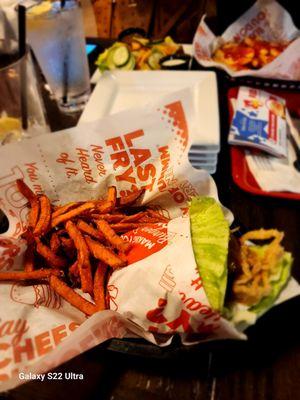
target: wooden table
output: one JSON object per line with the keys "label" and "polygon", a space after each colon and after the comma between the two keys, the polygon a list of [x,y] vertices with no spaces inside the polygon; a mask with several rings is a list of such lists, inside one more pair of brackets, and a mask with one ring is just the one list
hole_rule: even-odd
{"label": "wooden table", "polygon": [[[164,349],[145,344],[120,341],[109,342],[82,354],[56,369],[55,371],[80,373],[84,375],[83,381],[60,381],[30,382],[6,394],[4,398],[13,400],[38,399],[61,400],[70,399],[133,400],[137,399],[150,400],[158,399],[195,400],[209,399],[228,400],[258,400],[262,399],[277,400],[300,399],[300,330],[298,322],[300,315],[300,298],[296,298],[273,309],[260,319],[254,327],[248,329],[249,340],[245,342],[224,341],[187,348],[181,346],[177,341],[168,348]],[[229,153],[226,141],[228,129],[228,114],[226,103],[224,83],[219,81],[222,143],[217,172],[214,176],[218,186],[220,198],[223,204],[231,209],[236,217],[247,229],[266,228],[272,227],[285,231],[284,247],[293,253],[295,259],[293,274],[300,281],[300,257],[299,234],[300,221],[299,202],[278,200],[252,196],[242,191],[235,186],[231,179]],[[55,104],[48,101],[47,105],[53,130],[77,124],[78,115],[65,117],[60,114]]]}

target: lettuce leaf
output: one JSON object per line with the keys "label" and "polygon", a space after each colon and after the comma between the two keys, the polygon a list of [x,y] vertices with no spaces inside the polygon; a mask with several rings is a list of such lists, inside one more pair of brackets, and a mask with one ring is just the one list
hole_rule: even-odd
{"label": "lettuce leaf", "polygon": [[251,307],[245,305],[240,303],[235,303],[228,305],[227,313],[226,317],[231,320],[239,331],[244,331],[249,326],[254,324],[259,317],[270,309],[275,303],[280,294],[288,282],[291,274],[291,268],[293,260],[291,253],[285,252],[278,264],[275,273],[270,277],[271,291],[269,295],[265,297],[257,304]]}
{"label": "lettuce leaf", "polygon": [[279,277],[277,280],[273,280],[271,275],[270,279],[271,287],[271,291],[269,295],[265,297],[256,305],[250,308],[250,311],[254,312],[259,316],[272,307],[278,297],[283,289],[286,285],[290,277],[291,273],[291,268],[293,260],[291,253],[285,252],[283,256],[279,262],[276,269],[280,271]]}
{"label": "lettuce leaf", "polygon": [[227,281],[227,262],[229,235],[229,226],[223,214],[220,204],[214,199],[210,197],[194,197],[190,203],[189,213],[190,217],[192,242],[194,254],[198,269],[203,282],[203,286],[209,302],[212,308],[216,310],[221,311],[223,307]]}

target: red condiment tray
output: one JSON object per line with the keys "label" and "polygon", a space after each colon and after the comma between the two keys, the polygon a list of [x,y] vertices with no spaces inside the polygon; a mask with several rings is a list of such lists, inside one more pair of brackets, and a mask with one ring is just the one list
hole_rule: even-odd
{"label": "red condiment tray", "polygon": [[[268,192],[261,189],[251,172],[248,166],[245,155],[245,150],[239,146],[231,146],[231,170],[233,179],[236,185],[243,190],[255,195],[257,195],[296,200],[300,200],[300,194],[288,192]],[[300,95],[295,92],[289,92],[282,90],[271,88],[262,88],[266,91],[282,97],[286,100],[287,107],[291,113],[294,113],[300,116]],[[227,94],[228,98],[230,122],[232,121],[234,111],[230,100],[237,97],[239,87],[234,87],[229,89]]]}

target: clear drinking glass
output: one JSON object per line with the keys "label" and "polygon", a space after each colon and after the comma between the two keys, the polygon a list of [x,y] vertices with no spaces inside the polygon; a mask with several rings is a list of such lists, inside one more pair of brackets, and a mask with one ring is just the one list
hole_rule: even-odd
{"label": "clear drinking glass", "polygon": [[68,112],[77,111],[82,109],[88,100],[90,93],[89,70],[85,48],[85,44],[82,15],[81,8],[78,2],[74,0],[68,0],[64,2],[58,1],[43,1],[32,7],[27,10],[27,29],[29,42],[33,49],[41,68],[61,110]]}
{"label": "clear drinking glass", "polygon": [[20,140],[26,137],[30,137],[50,131],[46,122],[43,104],[39,89],[34,67],[31,57],[29,48],[27,48],[26,54],[20,58],[18,51],[18,46],[16,42],[9,42],[0,41],[0,145],[6,144],[16,140]]}

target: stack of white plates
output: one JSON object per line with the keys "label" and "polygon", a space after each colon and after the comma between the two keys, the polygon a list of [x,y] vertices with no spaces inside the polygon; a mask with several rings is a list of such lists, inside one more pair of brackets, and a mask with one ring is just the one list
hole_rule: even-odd
{"label": "stack of white plates", "polygon": [[189,159],[194,168],[207,170],[210,174],[212,174],[216,172],[217,163],[218,159],[218,149],[209,150],[205,150],[200,148],[196,146],[192,146],[189,153]]}
{"label": "stack of white plates", "polygon": [[98,81],[89,101],[80,119],[79,123],[89,122],[97,120],[103,117],[129,108],[146,105],[148,103],[158,100],[163,96],[175,91],[190,87],[194,87],[193,98],[196,113],[197,123],[195,129],[195,141],[189,152],[189,158],[192,165],[196,168],[207,170],[211,174],[216,171],[220,140],[219,133],[219,119],[218,96],[216,76],[214,72],[198,71],[115,71],[106,73],[99,77]]}

